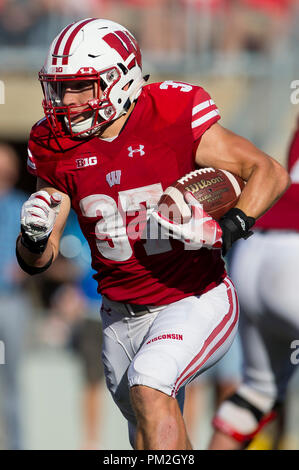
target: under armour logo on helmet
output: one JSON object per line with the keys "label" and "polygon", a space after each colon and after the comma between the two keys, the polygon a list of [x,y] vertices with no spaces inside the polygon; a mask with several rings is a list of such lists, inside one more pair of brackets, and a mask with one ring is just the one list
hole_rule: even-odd
{"label": "under armour logo on helmet", "polygon": [[145,151],[142,149],[144,149],[144,145],[139,145],[139,148],[133,149],[133,147],[132,146],[128,147],[129,154],[128,155],[129,157],[133,157],[134,153],[139,152],[141,156],[145,155]]}

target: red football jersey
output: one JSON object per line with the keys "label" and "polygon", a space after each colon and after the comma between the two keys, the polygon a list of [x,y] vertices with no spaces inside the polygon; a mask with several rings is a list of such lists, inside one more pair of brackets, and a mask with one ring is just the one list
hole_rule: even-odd
{"label": "red football jersey", "polygon": [[195,169],[194,153],[203,133],[220,118],[218,109],[206,91],[199,87],[179,82],[168,81],[146,85],[138,99],[134,109],[118,137],[111,141],[94,137],[84,140],[60,139],[57,143],[51,134],[46,119],[42,120],[33,127],[29,142],[28,169],[56,188],[69,195],[73,208],[76,212],[82,231],[90,246],[92,259],[92,266],[96,271],[95,278],[98,282],[100,292],[112,300],[138,304],[161,305],[176,301],[187,296],[203,293],[219,284],[226,274],[220,251],[204,249],[188,251],[180,241],[158,238],[152,233],[146,238],[149,214],[166,188],[181,176]]}
{"label": "red football jersey", "polygon": [[288,157],[288,169],[292,182],[291,186],[289,188],[273,207],[258,220],[255,227],[263,229],[270,229],[293,230],[299,231],[299,127],[293,137],[290,147]]}

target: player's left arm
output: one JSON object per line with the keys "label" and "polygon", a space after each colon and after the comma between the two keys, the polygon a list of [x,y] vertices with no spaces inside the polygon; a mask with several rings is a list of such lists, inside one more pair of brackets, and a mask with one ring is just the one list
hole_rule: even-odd
{"label": "player's left arm", "polygon": [[275,160],[257,148],[248,140],[230,131],[215,123],[204,133],[197,148],[195,160],[198,165],[204,167],[213,167],[223,169],[241,176],[247,183],[241,194],[236,206],[228,211],[219,221],[222,232],[222,252],[224,256],[235,241],[241,238],[247,238],[254,233],[250,230],[254,224],[256,219],[265,213],[279,198],[286,190],[290,184],[290,178],[286,170]]}
{"label": "player's left arm", "polygon": [[257,219],[267,211],[279,198],[283,194],[290,184],[290,178],[287,171],[275,160],[253,145],[250,141],[215,123],[204,133],[197,148],[195,160],[198,165],[202,167],[212,167],[224,169],[242,177],[247,183],[242,192],[236,207],[244,212],[247,216]]}

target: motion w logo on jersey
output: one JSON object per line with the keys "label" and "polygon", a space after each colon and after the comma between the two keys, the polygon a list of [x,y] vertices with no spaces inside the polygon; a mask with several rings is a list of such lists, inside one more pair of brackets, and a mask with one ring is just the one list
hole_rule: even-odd
{"label": "motion w logo on jersey", "polygon": [[117,184],[119,185],[120,184],[121,174],[121,170],[117,170],[111,172],[106,175],[106,180],[108,183],[110,187],[111,187]]}

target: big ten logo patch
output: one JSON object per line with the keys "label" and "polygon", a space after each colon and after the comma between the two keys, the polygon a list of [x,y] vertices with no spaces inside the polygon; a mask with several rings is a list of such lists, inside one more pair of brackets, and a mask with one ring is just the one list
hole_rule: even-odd
{"label": "big ten logo patch", "polygon": [[97,164],[97,157],[95,156],[92,156],[88,157],[84,157],[77,159],[76,160],[76,164],[77,168],[82,168],[90,166],[93,166]]}

